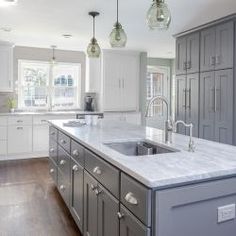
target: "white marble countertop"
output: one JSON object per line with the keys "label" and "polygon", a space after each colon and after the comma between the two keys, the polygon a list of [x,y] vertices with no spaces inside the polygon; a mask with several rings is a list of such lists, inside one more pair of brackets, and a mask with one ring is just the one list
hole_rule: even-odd
{"label": "white marble countertop", "polygon": [[163,131],[151,128],[132,125],[120,122],[106,122],[102,121],[96,126],[86,126],[78,128],[73,127],[64,127],[63,124],[66,121],[58,120],[49,122],[66,133],[74,139],[112,164],[150,188],[166,188],[171,186],[182,185],[210,180],[236,176],[236,147],[195,138],[196,150],[195,154],[187,151],[189,137],[177,134],[173,134],[173,142],[170,146],[176,149],[180,150],[180,152],[164,154],[159,154],[152,156],[126,156],[115,151],[104,145],[104,143],[118,141],[127,140],[146,139],[163,144]]}

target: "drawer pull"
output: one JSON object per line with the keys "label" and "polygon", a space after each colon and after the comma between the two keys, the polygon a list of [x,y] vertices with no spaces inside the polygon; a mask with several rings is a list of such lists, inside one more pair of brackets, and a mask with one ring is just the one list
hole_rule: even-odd
{"label": "drawer pull", "polygon": [[61,184],[60,189],[63,193],[64,192],[66,188],[64,187],[66,186],[62,185]]}
{"label": "drawer pull", "polygon": [[42,123],[47,123],[47,120],[41,120]]}
{"label": "drawer pull", "polygon": [[78,157],[79,155],[79,151],[78,150],[74,150],[72,154],[73,154],[73,155]]}
{"label": "drawer pull", "polygon": [[66,163],[66,161],[65,160],[61,160],[60,163],[60,165],[65,165]]}
{"label": "drawer pull", "polygon": [[54,169],[50,169],[50,171],[49,171],[51,174],[55,172],[55,170]]}
{"label": "drawer pull", "polygon": [[120,219],[124,218],[124,214],[123,214],[120,212],[118,212],[117,215],[119,219]]}
{"label": "drawer pull", "polygon": [[73,171],[77,172],[79,169],[80,168],[76,165],[75,165],[72,167]]}
{"label": "drawer pull", "polygon": [[51,134],[53,136],[56,134],[55,131],[52,131]]}
{"label": "drawer pull", "polygon": [[129,192],[125,197],[125,200],[132,205],[138,205],[138,200],[135,198],[133,193]]}
{"label": "drawer pull", "polygon": [[94,168],[93,171],[94,174],[101,175],[102,173],[101,168],[100,170],[100,166],[99,168],[98,166]]}
{"label": "drawer pull", "polygon": [[51,148],[50,151],[50,153],[54,153],[55,149],[54,151],[54,148]]}
{"label": "drawer pull", "polygon": [[17,130],[23,130],[23,127],[17,127]]}
{"label": "drawer pull", "polygon": [[96,196],[97,196],[102,193],[102,190],[100,190],[96,188],[95,191]]}
{"label": "drawer pull", "polygon": [[90,187],[93,192],[97,187],[92,184],[91,183]]}
{"label": "drawer pull", "polygon": [[17,123],[22,123],[24,121],[22,120],[17,120]]}
{"label": "drawer pull", "polygon": [[62,143],[60,144],[66,144],[66,141],[62,139],[60,142]]}

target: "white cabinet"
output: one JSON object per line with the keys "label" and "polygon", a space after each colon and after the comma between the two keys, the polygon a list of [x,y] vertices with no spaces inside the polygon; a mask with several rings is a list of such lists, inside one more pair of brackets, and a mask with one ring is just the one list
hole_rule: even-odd
{"label": "white cabinet", "polygon": [[31,153],[32,151],[32,126],[9,126],[8,129],[8,154],[14,154]]}
{"label": "white cabinet", "polygon": [[7,154],[7,117],[3,117],[5,116],[1,117],[0,118],[0,156],[4,156],[4,160]]}
{"label": "white cabinet", "polygon": [[49,149],[49,127],[46,123],[45,125],[34,125],[33,130],[33,152],[44,152],[46,153]]}
{"label": "white cabinet", "polygon": [[0,92],[12,92],[13,90],[13,45],[6,43],[0,42]]}
{"label": "white cabinet", "polygon": [[139,108],[138,103],[139,83],[140,57],[139,53],[125,53],[108,51],[104,51],[103,56],[103,111],[137,111]]}

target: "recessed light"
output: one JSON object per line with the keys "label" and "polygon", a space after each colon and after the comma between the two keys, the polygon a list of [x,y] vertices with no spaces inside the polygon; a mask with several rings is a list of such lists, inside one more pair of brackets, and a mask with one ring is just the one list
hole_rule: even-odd
{"label": "recessed light", "polygon": [[64,34],[62,35],[63,37],[69,39],[67,38],[72,38],[72,35],[70,34]]}

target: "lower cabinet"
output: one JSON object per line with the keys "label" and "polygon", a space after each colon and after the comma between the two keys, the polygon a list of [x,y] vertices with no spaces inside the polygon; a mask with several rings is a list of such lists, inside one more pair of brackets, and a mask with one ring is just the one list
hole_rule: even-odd
{"label": "lower cabinet", "polygon": [[73,216],[77,224],[81,231],[82,233],[83,231],[83,179],[84,181],[83,172],[83,167],[81,166],[72,159],[71,160],[71,198],[70,209]]}
{"label": "lower cabinet", "polygon": [[59,168],[58,171],[58,189],[67,206],[69,207],[70,205],[70,186],[66,179],[65,178],[63,174],[60,170]]}

